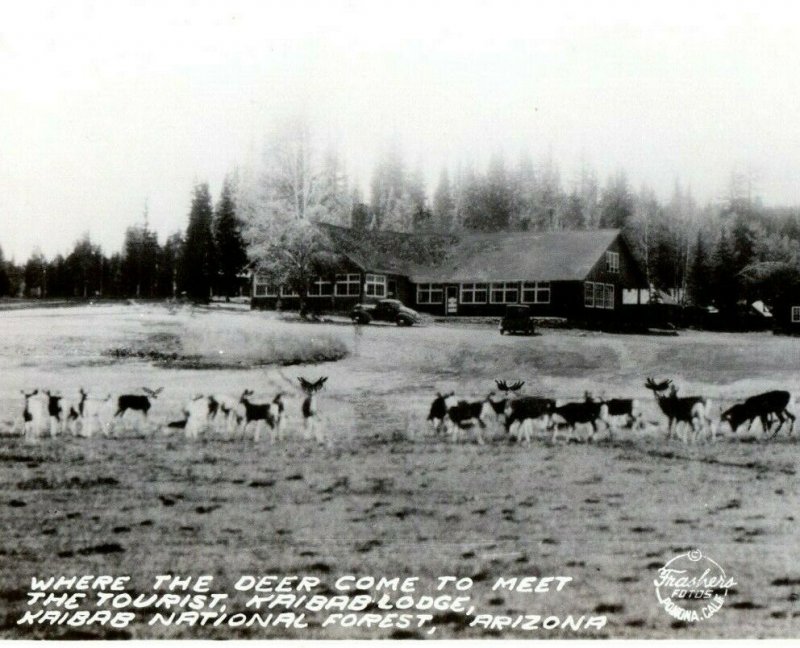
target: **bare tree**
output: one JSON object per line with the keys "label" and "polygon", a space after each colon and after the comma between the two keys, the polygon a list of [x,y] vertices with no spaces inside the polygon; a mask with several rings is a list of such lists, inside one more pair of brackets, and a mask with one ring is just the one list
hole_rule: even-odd
{"label": "bare tree", "polygon": [[282,124],[273,134],[265,150],[265,169],[259,181],[251,184],[243,183],[238,198],[244,223],[244,237],[247,244],[247,251],[255,270],[275,285],[290,289],[299,296],[301,315],[305,315],[306,299],[311,282],[332,260],[331,247],[327,235],[316,223],[336,220],[334,211],[340,209],[339,201],[328,194],[331,184],[324,182],[323,168],[317,165],[307,123],[301,119],[293,119]]}

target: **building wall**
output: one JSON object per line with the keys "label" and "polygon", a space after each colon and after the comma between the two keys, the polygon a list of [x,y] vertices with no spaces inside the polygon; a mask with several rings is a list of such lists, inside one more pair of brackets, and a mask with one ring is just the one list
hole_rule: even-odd
{"label": "building wall", "polygon": [[[492,301],[492,283],[487,284],[486,299],[481,303],[463,303],[462,298],[462,284],[441,284],[441,296],[437,303],[420,303],[418,286],[402,275],[386,274],[386,297],[396,298],[418,311],[438,316],[448,315],[469,316],[502,316],[510,303],[527,303],[533,315],[562,317],[591,326],[617,326],[621,321],[635,325],[637,319],[646,320],[646,307],[637,305],[623,304],[623,290],[648,288],[643,274],[622,237],[617,237],[606,250],[619,255],[610,267],[606,252],[602,254],[584,280],[549,282],[549,301],[545,303],[527,302],[523,300],[523,280],[509,280],[517,288],[516,301]],[[347,312],[357,303],[377,301],[380,297],[366,295],[365,282],[367,275],[385,273],[368,273],[353,266],[345,266],[333,274],[358,273],[360,282],[359,295],[347,297],[335,295],[320,297],[308,296],[307,303],[311,310],[321,312],[326,311]],[[605,297],[602,307],[586,306],[586,282],[613,287],[613,308],[606,308]],[[299,298],[254,297],[253,308],[281,308],[290,310],[299,308]],[[447,296],[449,287],[455,288],[457,296],[456,313],[447,312]],[[526,280],[533,282],[535,278]]]}
{"label": "building wall", "polygon": [[522,301],[523,297],[522,287],[524,281],[506,282],[515,284],[517,289],[517,300],[492,303],[492,283],[487,284],[486,303],[462,303],[461,298],[461,284],[442,284],[442,302],[434,304],[420,303],[418,299],[417,285],[411,284],[413,291],[411,300],[407,303],[418,311],[440,316],[454,314],[447,312],[447,287],[454,287],[458,295],[457,311],[454,315],[467,316],[503,316],[508,304],[515,304],[524,303],[530,307],[533,314],[539,316],[562,316],[564,303],[570,294],[569,282],[548,282],[550,295],[549,303],[527,303]]}
{"label": "building wall", "polygon": [[[396,298],[409,305],[413,292],[410,281],[404,276],[376,272],[368,273],[350,266],[343,266],[335,272],[318,277],[320,280],[328,282],[331,287],[316,291],[322,294],[315,294],[314,290],[310,291],[306,298],[306,307],[313,312],[348,312],[358,303],[373,303],[384,298]],[[262,310],[298,310],[300,306],[299,297],[278,294],[269,296],[256,294],[257,281],[254,277],[251,289],[251,308]],[[349,295],[337,294],[336,275],[358,275],[358,294]],[[378,289],[374,295],[368,294],[366,283],[368,274],[385,278],[383,293]]]}
{"label": "building wall", "polygon": [[800,334],[800,321],[798,321],[800,314],[797,309],[800,309],[800,294],[794,299],[782,300],[773,307],[773,325],[776,332],[796,335]]}

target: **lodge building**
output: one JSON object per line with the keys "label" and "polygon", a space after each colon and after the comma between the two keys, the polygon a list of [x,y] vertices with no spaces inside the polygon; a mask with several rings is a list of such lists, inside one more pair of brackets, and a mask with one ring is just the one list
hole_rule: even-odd
{"label": "lodge building", "polygon": [[[511,232],[463,235],[440,261],[424,264],[401,261],[388,252],[347,249],[339,253],[340,262],[333,273],[316,278],[310,287],[307,302],[311,310],[346,312],[357,303],[394,298],[419,311],[437,315],[502,315],[508,304],[528,304],[534,315],[564,317],[574,321],[592,323],[631,323],[644,315],[641,306],[649,302],[649,290],[645,275],[618,229],[547,232]],[[252,308],[298,308],[298,296],[270,284],[256,274],[253,283]],[[335,228],[334,247],[348,231],[343,228]]]}

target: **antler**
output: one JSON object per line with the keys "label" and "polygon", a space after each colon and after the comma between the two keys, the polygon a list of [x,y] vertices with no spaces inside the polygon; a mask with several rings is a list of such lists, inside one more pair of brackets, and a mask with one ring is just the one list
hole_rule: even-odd
{"label": "antler", "polygon": [[321,389],[324,385],[328,378],[327,376],[319,378],[316,382],[311,382],[306,379],[302,377],[298,377],[298,381],[299,381],[303,390],[308,393],[312,393],[317,391]]}
{"label": "antler", "polygon": [[657,383],[651,378],[647,378],[645,384],[646,388],[656,392],[660,392],[665,390],[673,383],[670,379]]}
{"label": "antler", "polygon": [[496,384],[501,391],[506,392],[512,391],[513,392],[518,391],[525,383],[525,381],[518,381],[510,385],[504,380],[495,380]]}

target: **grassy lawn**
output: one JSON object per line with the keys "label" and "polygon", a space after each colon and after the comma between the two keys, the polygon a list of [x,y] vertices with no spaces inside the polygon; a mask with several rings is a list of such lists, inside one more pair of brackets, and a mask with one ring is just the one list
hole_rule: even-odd
{"label": "grassy lawn", "polygon": [[[797,439],[783,435],[768,443],[726,434],[715,444],[686,445],[664,439],[664,422],[643,383],[646,376],[673,378],[683,393],[703,393],[719,406],[768,388],[797,388],[798,340],[767,335],[687,333],[673,339],[548,330],[533,338],[503,336],[483,326],[361,327],[281,322],[268,313],[216,312],[116,306],[61,310],[11,311],[1,314],[5,345],[0,354],[0,526],[0,636],[11,638],[69,636],[64,625],[21,630],[16,626],[32,576],[86,574],[131,575],[131,590],[146,591],[156,574],[214,575],[216,590],[229,592],[241,574],[313,574],[329,584],[343,574],[418,576],[425,594],[436,576],[472,577],[471,605],[492,614],[606,614],[607,624],[601,632],[505,631],[503,637],[792,637],[800,630],[797,506]],[[48,387],[72,394],[80,387],[115,394],[145,386],[166,388],[154,405],[152,427],[177,417],[184,402],[196,393],[225,392],[238,396],[247,386],[265,399],[280,390],[289,393],[289,437],[277,444],[209,435],[192,444],[180,436],[119,429],[116,438],[57,438],[26,445],[13,429],[21,411],[20,388]],[[525,391],[564,399],[581,397],[584,392],[642,398],[652,425],[642,432],[623,431],[588,445],[579,431],[573,443],[537,440],[530,448],[509,444],[500,428],[490,430],[491,443],[453,445],[426,432],[424,418],[435,390],[455,389],[466,397],[485,397],[496,378],[526,379]],[[658,606],[653,583],[659,567],[679,552],[697,547],[723,565],[739,582],[719,614],[699,624],[679,626]],[[393,631],[323,628],[313,615],[308,629],[158,627],[141,624],[122,630],[85,626],[80,636],[106,638],[390,637]],[[298,376],[330,378],[319,404],[332,447],[321,447],[302,438]],[[561,592],[537,598],[528,594],[490,591],[499,576],[569,575],[574,580]],[[412,630],[394,636],[478,638],[498,633],[469,627],[462,614],[437,613],[434,635]],[[244,608],[245,596],[231,600],[231,610]]]}

